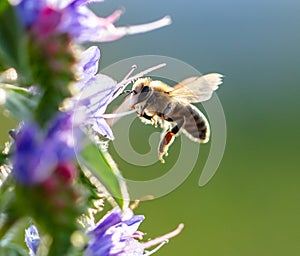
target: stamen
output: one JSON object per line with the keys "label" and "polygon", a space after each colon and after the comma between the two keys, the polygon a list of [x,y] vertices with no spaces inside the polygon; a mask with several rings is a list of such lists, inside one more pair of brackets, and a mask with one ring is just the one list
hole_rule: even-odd
{"label": "stamen", "polygon": [[142,238],[143,240],[143,236],[146,234],[140,231],[137,231],[130,237],[141,240]]}
{"label": "stamen", "polygon": [[154,254],[156,252],[163,246],[169,242],[169,240],[166,240],[164,241],[151,251],[146,253],[147,254],[143,254],[143,256],[148,256]]}
{"label": "stamen", "polygon": [[166,66],[166,63],[163,63],[159,64],[155,66],[149,68],[145,70],[130,78],[127,79],[129,80],[124,80],[119,83],[122,84],[127,83],[127,84],[134,80],[135,80],[153,71],[163,67]]}
{"label": "stamen", "polygon": [[143,248],[145,249],[153,246],[163,242],[178,235],[182,230],[184,228],[184,224],[181,223],[175,230],[162,236],[149,241],[144,243],[142,243]]}
{"label": "stamen", "polygon": [[[120,83],[122,83],[122,81],[124,81],[128,80],[128,79],[137,68],[137,65],[132,65],[131,69],[127,75],[122,79]],[[121,90],[123,90],[121,89],[126,87],[119,87],[113,94],[113,96],[119,92]],[[123,95],[123,92],[122,93]]]}
{"label": "stamen", "polygon": [[168,25],[171,24],[172,20],[171,20],[170,16],[166,16],[161,19],[147,24],[131,26],[127,27],[126,30],[127,34],[131,35],[132,34],[142,33],[146,31],[149,31],[163,27]]}
{"label": "stamen", "polygon": [[[92,98],[96,98],[99,94],[100,95],[104,93],[106,93],[105,97],[102,98],[105,98],[111,94],[111,91],[115,88],[113,87],[108,87],[110,88],[106,88],[99,91],[87,97],[86,97],[82,100],[79,101],[83,102],[88,101],[94,99]],[[91,104],[89,104],[89,108],[90,108],[100,103],[98,102],[100,101],[97,101]]]}
{"label": "stamen", "polygon": [[139,205],[141,201],[146,201],[155,199],[154,198],[154,196],[150,195],[146,195],[142,197],[141,198],[134,201],[135,202],[130,205],[130,209],[132,210],[136,209]]}
{"label": "stamen", "polygon": [[13,85],[13,84],[4,83],[0,83],[0,88],[6,90],[12,90],[21,91],[27,93],[31,93],[29,89]]}
{"label": "stamen", "polygon": [[158,245],[156,248],[149,252],[145,252],[147,253],[142,255],[144,256],[148,256],[151,255],[156,252],[164,245],[167,243],[168,243],[169,239],[174,237],[178,235],[182,230],[184,226],[185,225],[181,223],[175,230],[162,236],[141,244],[137,247],[129,248],[126,250],[125,251],[126,253],[134,251],[141,248],[145,249],[148,248],[152,247],[158,244]]}
{"label": "stamen", "polygon": [[[112,114],[104,114],[100,116],[103,118],[107,118],[105,119],[112,118],[122,117],[133,113],[137,111],[135,110],[131,110],[129,111],[120,113]],[[99,118],[99,116],[94,116],[94,118]]]}
{"label": "stamen", "polygon": [[137,65],[133,65],[131,68],[131,69],[127,75],[122,79],[122,81],[127,80],[134,71],[135,70],[137,69]]}

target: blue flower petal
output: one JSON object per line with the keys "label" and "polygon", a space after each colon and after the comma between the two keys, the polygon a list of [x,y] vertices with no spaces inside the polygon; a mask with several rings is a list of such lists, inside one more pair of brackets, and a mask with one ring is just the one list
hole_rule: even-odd
{"label": "blue flower petal", "polygon": [[90,256],[118,256],[116,255],[131,256],[135,255],[138,256],[143,255],[143,249],[138,242],[138,241],[133,238],[133,236],[137,229],[132,229],[133,225],[137,228],[140,223],[144,218],[144,216],[135,216],[130,209],[126,209],[131,212],[129,213],[130,218],[128,219],[122,215],[120,208],[114,208],[112,211],[102,218],[95,228],[88,233],[90,240],[88,246],[86,250],[85,255]]}
{"label": "blue flower petal", "polygon": [[29,252],[31,256],[35,256],[37,252],[40,243],[40,239],[39,234],[37,228],[33,225],[32,225],[27,229],[25,231],[25,241],[28,248],[29,248]]}
{"label": "blue flower petal", "polygon": [[[27,123],[22,126],[16,135],[15,140],[15,151],[12,157],[13,165],[13,174],[18,182],[24,185],[31,185],[43,182],[47,178],[49,177],[59,163],[73,159],[75,156],[74,148],[76,139],[80,139],[77,126],[73,129],[72,115],[64,113],[60,113],[51,123],[49,130],[46,133],[39,128],[35,123]],[[78,136],[75,139],[74,136]]]}
{"label": "blue flower petal", "polygon": [[45,2],[44,1],[28,0],[22,0],[16,8],[17,13],[20,19],[24,25],[29,27],[30,26],[37,21],[37,19],[40,13],[42,8],[45,6]]}

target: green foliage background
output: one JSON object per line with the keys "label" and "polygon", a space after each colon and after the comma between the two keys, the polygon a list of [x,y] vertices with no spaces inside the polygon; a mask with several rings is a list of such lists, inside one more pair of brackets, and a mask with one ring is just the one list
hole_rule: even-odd
{"label": "green foliage background", "polygon": [[[173,23],[170,27],[149,33],[125,38],[119,41],[100,45],[102,56],[100,69],[122,59],[138,55],[152,54],[169,56],[186,62],[203,73],[215,71],[225,74],[224,84],[217,93],[222,103],[226,117],[228,129],[225,155],[217,173],[205,187],[198,187],[198,180],[208,151],[203,147],[199,160],[192,173],[184,183],[172,193],[156,200],[143,203],[137,208],[136,213],[146,214],[147,219],[140,228],[147,233],[147,238],[155,237],[171,230],[180,222],[185,222],[185,228],[183,233],[158,252],[157,255],[220,255],[225,256],[280,255],[298,255],[300,251],[300,237],[299,144],[300,138],[299,101],[300,91],[298,74],[300,65],[300,35],[299,31],[300,17],[300,2],[295,0],[278,1],[265,0],[241,1],[236,0],[170,1],[110,0],[98,5],[97,12],[103,16],[107,15],[116,8],[124,6],[127,11],[118,24],[136,24],[153,20],[167,14],[172,15]],[[157,165],[143,170],[120,161],[119,166],[125,177],[141,180],[163,174]],[[140,142],[157,129],[141,125],[137,122],[133,127],[132,142],[138,151],[147,152],[146,145]],[[13,120],[4,116],[0,118],[1,144],[8,139],[7,130],[15,125]],[[173,155],[178,147],[178,143],[173,146]],[[135,144],[134,139],[138,138],[139,142]]]}

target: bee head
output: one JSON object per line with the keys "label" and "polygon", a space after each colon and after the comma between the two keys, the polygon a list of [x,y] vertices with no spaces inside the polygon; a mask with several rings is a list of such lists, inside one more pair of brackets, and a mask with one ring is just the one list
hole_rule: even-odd
{"label": "bee head", "polygon": [[150,85],[151,81],[151,79],[149,78],[139,78],[134,84],[132,88],[132,94],[138,96],[138,102],[140,102],[146,99],[151,95],[152,89]]}

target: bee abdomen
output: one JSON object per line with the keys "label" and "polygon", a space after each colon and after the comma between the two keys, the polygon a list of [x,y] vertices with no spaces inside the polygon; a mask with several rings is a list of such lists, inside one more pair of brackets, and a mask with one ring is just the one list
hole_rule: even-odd
{"label": "bee abdomen", "polygon": [[183,128],[184,133],[191,139],[199,142],[204,143],[208,142],[210,135],[210,131],[208,122],[205,116],[195,107],[191,105],[185,107],[188,109],[186,116],[185,114],[185,122]]}

